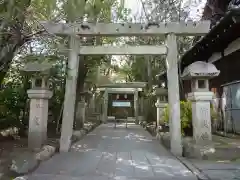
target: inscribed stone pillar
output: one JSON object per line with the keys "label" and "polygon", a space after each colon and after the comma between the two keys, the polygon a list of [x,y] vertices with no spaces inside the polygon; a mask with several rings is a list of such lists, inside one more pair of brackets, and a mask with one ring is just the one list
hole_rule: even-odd
{"label": "inscribed stone pillar", "polygon": [[161,118],[161,114],[160,101],[160,97],[157,97],[157,103],[156,101],[155,105],[157,109],[157,128],[160,124]]}
{"label": "inscribed stone pillar", "polygon": [[227,123],[228,125],[227,120],[227,115],[228,113],[226,112],[227,108],[226,110],[227,104],[227,95],[226,97],[227,91],[227,87],[223,87],[223,92],[221,98],[221,109],[224,122],[224,129],[225,135],[228,129],[227,126],[228,128]]}
{"label": "inscribed stone pillar", "polygon": [[145,115],[144,114],[144,97],[142,95],[140,99],[140,104],[141,116]]}
{"label": "inscribed stone pillar", "polygon": [[[101,113],[102,100],[101,97],[98,97],[97,104],[97,111],[100,115]],[[101,119],[101,118],[100,117],[100,119]]]}
{"label": "inscribed stone pillar", "polygon": [[91,100],[90,103],[90,109],[92,113],[95,113],[96,111],[95,107],[96,108],[95,102],[96,104],[96,99],[95,101],[96,97],[95,99],[95,94],[92,94]]}
{"label": "inscribed stone pillar", "polygon": [[52,97],[53,93],[50,91],[46,89],[31,89],[27,91],[27,92],[30,99],[30,106],[29,123],[28,142],[28,147],[32,149],[37,149],[41,148],[41,147],[47,139],[47,134],[48,114],[48,102],[51,97]]}
{"label": "inscribed stone pillar", "polygon": [[162,116],[164,112],[164,110],[167,104],[166,102],[161,101],[160,97],[158,97],[157,99],[157,103],[156,101],[155,105],[157,109],[157,126],[163,125],[164,123],[165,122],[161,121]]}
{"label": "inscribed stone pillar", "polygon": [[79,130],[82,128],[85,121],[85,113],[86,107],[85,102],[84,100],[80,100],[82,101],[78,102],[77,106],[76,121],[76,129]]}
{"label": "inscribed stone pillar", "polygon": [[208,142],[212,140],[211,122],[211,118],[210,101],[211,101],[213,96],[213,92],[193,92],[188,94],[188,98],[191,102],[192,100],[192,113],[193,133],[193,137],[196,144],[203,144]]}
{"label": "inscribed stone pillar", "polygon": [[139,105],[138,102],[138,89],[136,89],[134,93],[134,105],[135,119],[135,123],[138,124],[139,123],[138,116],[139,113],[138,112]]}
{"label": "inscribed stone pillar", "polygon": [[107,115],[108,111],[108,91],[109,90],[105,89],[103,103],[103,122],[106,123],[108,118],[108,113]]}
{"label": "inscribed stone pillar", "polygon": [[188,94],[188,99],[193,102],[192,103],[192,116],[193,130],[193,134],[194,142],[199,145],[201,144],[205,144],[211,142],[212,138],[211,123],[211,114],[210,103],[212,100],[213,96],[213,92],[209,91],[209,87],[208,80],[209,79],[213,77],[218,76],[219,72],[214,65],[209,63],[197,61],[186,68],[185,69],[182,76],[185,79],[190,79],[191,81],[191,88],[192,92]]}
{"label": "inscribed stone pillar", "polygon": [[103,121],[103,109],[104,103],[103,102],[103,98],[102,95],[100,100],[99,98],[99,104],[100,108],[99,106],[100,119],[102,123]]}
{"label": "inscribed stone pillar", "polygon": [[170,114],[169,112],[170,130],[170,143],[171,151],[174,155],[181,156],[182,156],[182,144],[181,131],[180,110],[179,86],[178,67],[178,53],[177,46],[176,35],[171,33],[167,35],[166,44],[166,45],[168,49],[166,60],[168,87],[168,98],[169,106]]}
{"label": "inscribed stone pillar", "polygon": [[138,121],[139,119],[139,122],[143,122],[144,120],[144,98],[145,97],[141,96],[139,101],[141,102],[139,102],[140,106],[140,112],[138,117],[139,117]]}
{"label": "inscribed stone pillar", "polygon": [[78,56],[79,50],[79,45],[78,41],[79,41],[76,37],[72,36],[70,38],[70,48],[69,53],[68,66],[67,71],[68,69],[66,80],[66,87],[64,101],[64,105],[62,123],[61,133],[60,144],[60,152],[68,152],[69,149],[71,144],[71,139],[73,131],[73,126],[75,113],[76,93],[76,88],[78,75],[79,59],[79,54]]}
{"label": "inscribed stone pillar", "polygon": [[160,87],[162,88],[155,88],[155,94],[157,97],[157,103],[156,101],[155,105],[157,109],[157,126],[163,125],[164,123],[165,122],[161,121],[162,116],[164,112],[164,110],[167,104],[167,89]]}

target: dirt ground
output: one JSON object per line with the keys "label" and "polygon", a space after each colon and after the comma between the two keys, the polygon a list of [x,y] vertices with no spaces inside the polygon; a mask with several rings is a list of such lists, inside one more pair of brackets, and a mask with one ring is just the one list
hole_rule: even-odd
{"label": "dirt ground", "polygon": [[13,174],[9,169],[11,165],[12,159],[17,156],[23,152],[27,151],[27,139],[25,138],[16,140],[8,138],[5,139],[0,141],[0,180],[8,180],[16,176],[16,174]]}
{"label": "dirt ground", "polygon": [[[10,136],[8,133],[4,133],[0,132],[0,180],[8,180],[12,179],[18,175],[10,171],[10,167],[12,162],[12,159],[19,156],[23,153],[29,151],[29,150],[27,147],[27,137],[21,137],[13,135],[10,132]],[[58,138],[60,137],[52,134],[50,135],[49,133],[48,138],[49,136],[47,144],[52,145],[56,147],[58,143]]]}
{"label": "dirt ground", "polygon": [[239,161],[240,163],[240,136],[234,136],[234,138],[224,137],[216,135],[213,135],[213,140],[216,151],[215,158],[217,160],[234,161]]}

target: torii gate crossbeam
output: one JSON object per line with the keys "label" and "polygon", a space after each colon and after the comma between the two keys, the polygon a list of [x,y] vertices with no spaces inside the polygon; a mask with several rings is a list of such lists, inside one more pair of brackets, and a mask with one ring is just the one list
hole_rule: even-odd
{"label": "torii gate crossbeam", "polygon": [[81,46],[80,49],[80,54],[83,55],[155,55],[166,54],[167,52],[167,48],[165,45],[159,46],[146,46],[142,45],[144,46]]}
{"label": "torii gate crossbeam", "polygon": [[149,24],[131,23],[101,23],[70,23],[66,24],[64,23],[42,22],[41,23],[48,32],[54,34],[62,36],[71,35],[77,35],[86,37],[87,36],[156,36],[163,35],[171,33],[178,35],[184,35],[191,36],[202,35],[206,34],[209,30],[210,25],[210,21],[202,21],[198,22],[176,22],[160,23],[153,25]]}

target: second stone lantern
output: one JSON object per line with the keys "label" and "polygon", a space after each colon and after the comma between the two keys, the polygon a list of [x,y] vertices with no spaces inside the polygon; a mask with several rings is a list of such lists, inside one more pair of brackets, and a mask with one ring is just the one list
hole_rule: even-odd
{"label": "second stone lantern", "polygon": [[211,123],[211,118],[210,103],[213,97],[213,93],[209,89],[209,79],[213,78],[219,75],[220,71],[216,69],[216,68],[213,64],[200,61],[198,61],[193,63],[184,69],[182,76],[183,80],[190,80],[191,82],[191,91],[188,95],[188,101],[189,99],[192,103],[192,116],[193,134],[194,142],[197,144],[204,144],[208,143],[212,140]]}

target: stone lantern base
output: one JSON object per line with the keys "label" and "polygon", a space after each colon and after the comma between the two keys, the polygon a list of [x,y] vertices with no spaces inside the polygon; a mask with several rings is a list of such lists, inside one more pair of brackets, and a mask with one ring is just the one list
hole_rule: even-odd
{"label": "stone lantern base", "polygon": [[213,143],[208,141],[208,142],[203,145],[204,144],[196,144],[193,138],[187,137],[188,138],[183,138],[183,156],[185,157],[199,159],[207,160],[210,157],[215,153],[215,148]]}
{"label": "stone lantern base", "polygon": [[157,129],[161,128],[160,129],[162,128],[158,126],[163,126],[164,124],[164,123],[161,119],[164,112],[164,110],[166,107],[167,103],[165,102],[158,102],[156,103],[155,104],[155,105],[157,109],[157,126],[158,128]]}
{"label": "stone lantern base", "polygon": [[76,130],[80,130],[82,128],[86,118],[85,114],[86,116],[86,105],[85,101],[80,101],[79,103],[78,101],[76,112]]}
{"label": "stone lantern base", "polygon": [[30,99],[30,106],[29,125],[28,140],[28,144],[29,148],[35,149],[39,149],[47,139],[47,134],[48,114],[48,101],[52,96],[53,95],[52,91],[45,89],[31,89],[27,91],[27,92]]}
{"label": "stone lantern base", "polygon": [[193,102],[192,103],[192,112],[193,134],[193,138],[187,138],[183,139],[183,152],[185,156],[192,158],[203,159],[207,159],[211,154],[215,153],[215,150],[214,145],[212,142],[211,120],[211,114],[210,103],[211,99],[212,101],[213,93],[209,91],[207,92],[193,92],[188,94],[188,99]]}

